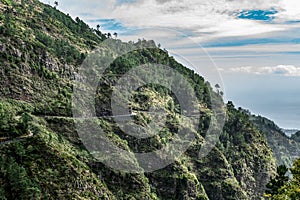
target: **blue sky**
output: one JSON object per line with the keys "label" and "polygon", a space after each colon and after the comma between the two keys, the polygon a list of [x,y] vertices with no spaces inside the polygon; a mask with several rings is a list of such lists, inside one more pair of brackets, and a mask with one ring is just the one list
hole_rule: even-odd
{"label": "blue sky", "polygon": [[237,12],[237,17],[241,19],[257,20],[260,21],[267,21],[269,22],[274,20],[275,18],[275,16],[273,16],[279,12],[275,9],[270,9],[268,10],[243,10],[239,12]]}
{"label": "blue sky", "polygon": [[178,59],[201,74],[213,84],[220,83],[225,93],[226,99],[231,100],[237,105],[273,120],[280,126],[286,128],[300,128],[300,2],[296,0],[253,0],[249,1],[233,0],[120,0],[108,0],[104,1],[94,0],[85,1],[81,0],[60,0],[58,8],[74,17],[78,16],[94,27],[99,23],[103,32],[118,32],[119,37],[124,40],[135,40],[139,38],[154,39]]}

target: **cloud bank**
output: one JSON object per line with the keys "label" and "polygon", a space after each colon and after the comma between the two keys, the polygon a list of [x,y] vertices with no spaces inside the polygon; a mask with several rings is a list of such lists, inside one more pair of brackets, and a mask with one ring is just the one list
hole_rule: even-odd
{"label": "cloud bank", "polygon": [[[227,71],[233,72],[246,73],[250,74],[265,75],[271,74],[272,75],[290,76],[293,77],[300,76],[300,67],[297,67],[293,65],[277,65],[279,66],[267,67],[255,67],[251,66],[243,67],[237,67],[231,68]],[[224,69],[221,69],[221,71],[224,71]]]}
{"label": "cloud bank", "polygon": [[[118,20],[130,27],[161,27],[188,30],[197,36],[198,41],[216,38],[225,37],[246,36],[281,31],[300,26],[293,24],[294,25],[283,23],[292,20],[295,21],[300,20],[300,2],[295,0],[254,0],[250,1],[232,0],[161,0],[137,0],[131,3],[120,4],[113,10],[110,17]],[[274,19],[272,23],[268,23],[262,20],[260,21],[243,18],[238,18],[239,13],[247,10],[276,10],[270,18]],[[267,11],[265,15],[270,15]],[[262,19],[265,17],[261,15]]]}
{"label": "cloud bank", "polygon": [[[196,41],[200,42],[204,40],[208,40],[225,37],[248,36],[279,31],[284,31],[291,28],[300,27],[300,23],[285,23],[288,22],[297,22],[300,18],[300,1],[294,0],[253,0],[249,1],[245,0],[109,0],[105,1],[93,0],[86,1],[80,0],[67,0],[60,2],[59,8],[71,14],[78,15],[89,22],[94,26],[97,24],[96,20],[103,19],[115,19],[127,28],[159,27],[179,30],[183,30],[190,33]],[[247,14],[240,17],[240,13],[246,13],[252,10],[257,10],[258,13],[265,13],[269,16],[261,16],[261,19],[273,19],[271,23],[263,20],[255,20],[255,16],[250,16],[247,20]],[[273,13],[267,10],[277,10]],[[42,1],[47,2],[47,0]]]}

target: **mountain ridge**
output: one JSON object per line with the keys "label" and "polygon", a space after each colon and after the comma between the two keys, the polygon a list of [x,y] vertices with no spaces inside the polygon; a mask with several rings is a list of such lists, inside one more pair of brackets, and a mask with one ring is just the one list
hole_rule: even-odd
{"label": "mountain ridge", "polygon": [[[266,184],[275,172],[275,159],[264,134],[255,127],[248,116],[242,110],[235,108],[231,102],[221,108],[227,110],[227,119],[219,142],[206,157],[199,159],[198,155],[209,127],[214,118],[211,106],[213,101],[221,103],[223,98],[216,93],[205,79],[179,63],[165,51],[158,48],[153,41],[141,40],[133,44],[125,43],[116,39],[109,39],[98,30],[93,29],[78,18],[73,19],[56,9],[35,0],[23,0],[19,1],[1,0],[0,51],[1,68],[0,111],[1,120],[0,137],[18,137],[28,131],[32,132],[33,136],[19,142],[1,145],[0,174],[0,196],[5,199],[166,199],[262,199]],[[166,167],[154,172],[136,174],[119,171],[105,165],[94,158],[86,148],[76,129],[75,121],[72,117],[72,101],[74,85],[79,68],[82,62],[97,51],[113,61],[97,88],[95,109],[97,117],[111,116],[112,111],[108,101],[112,93],[114,85],[120,77],[134,67],[151,63],[167,65],[184,75],[195,91],[201,113],[199,126],[195,130],[187,125],[183,127],[195,133],[195,140],[182,156]],[[148,139],[136,139],[127,135],[110,119],[105,118],[98,121],[108,138],[117,146],[131,153],[138,152],[147,152],[159,149],[176,136],[180,120],[181,107],[171,91],[160,86],[149,84],[134,92],[134,100],[127,102],[135,110],[149,110],[150,105],[157,105],[168,114],[166,125],[159,134]],[[115,59],[115,52],[104,48],[95,48],[105,40],[109,40],[121,49],[137,48],[146,44],[149,48],[135,50]],[[135,123],[142,126],[153,120],[153,116],[141,112],[134,117]]]}

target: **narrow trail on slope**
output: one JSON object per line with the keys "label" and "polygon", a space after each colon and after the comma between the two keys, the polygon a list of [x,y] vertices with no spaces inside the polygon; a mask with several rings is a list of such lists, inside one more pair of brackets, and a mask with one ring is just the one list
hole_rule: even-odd
{"label": "narrow trail on slope", "polygon": [[[119,118],[136,116],[138,114],[134,112],[130,114],[118,115],[107,116],[95,117],[74,117],[60,116],[42,115],[34,115],[37,117],[42,117],[48,119],[54,118],[59,119],[76,119],[80,120],[89,119],[104,119]],[[7,137],[0,137],[0,145],[4,145],[8,144],[13,143],[24,141],[24,140],[33,136],[35,135],[30,131],[29,132],[29,133],[25,135],[21,135],[21,136],[15,138]],[[156,112],[138,111],[142,113],[155,114],[164,114],[166,113],[160,112]],[[186,117],[193,117],[193,115],[189,116]]]}
{"label": "narrow trail on slope", "polygon": [[30,130],[29,133],[26,135],[22,135],[18,137],[14,138],[6,138],[8,137],[4,138],[0,138],[0,145],[10,144],[11,143],[20,142],[24,140],[33,136],[34,135]]}

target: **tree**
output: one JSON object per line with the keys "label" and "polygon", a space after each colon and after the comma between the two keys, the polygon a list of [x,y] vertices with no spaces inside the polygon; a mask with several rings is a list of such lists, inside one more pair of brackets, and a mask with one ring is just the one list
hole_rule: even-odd
{"label": "tree", "polygon": [[289,180],[288,176],[286,176],[287,171],[288,173],[288,169],[285,165],[281,165],[277,167],[277,173],[274,178],[271,178],[271,179],[267,185],[266,184],[267,189],[265,193],[267,194],[265,195],[271,195],[271,196],[275,195],[279,193],[279,189],[285,185],[288,181]]}
{"label": "tree", "polygon": [[118,34],[116,32],[113,34],[116,39],[118,35]]}
{"label": "tree", "polygon": [[[270,189],[266,191],[265,196],[275,200],[288,199],[292,199],[292,200],[296,199],[300,199],[300,191],[299,187],[300,183],[300,159],[299,159],[295,161],[294,162],[293,166],[290,170],[293,176],[292,180],[288,180],[287,177],[283,177],[283,173],[286,171],[286,167],[279,167],[282,169],[277,169],[277,173],[276,177],[272,179],[271,180],[267,185],[267,189],[268,187]],[[277,180],[283,179],[284,185],[282,182],[273,180],[276,179],[277,176]],[[278,178],[279,172],[278,174],[279,170],[282,178]],[[277,186],[282,185],[282,186],[277,189],[276,184]]]}
{"label": "tree", "polygon": [[[11,197],[6,199],[40,199],[41,195],[41,192],[39,187],[37,183],[33,180],[31,180],[27,173],[25,168],[17,163],[14,158],[10,157],[6,157],[4,156],[0,158],[0,176],[2,180],[4,180],[7,184],[6,183],[7,190],[11,192],[6,194],[10,196]],[[1,170],[1,169],[5,169],[6,170]]]}
{"label": "tree", "polygon": [[32,119],[32,118],[29,114],[25,112],[25,113],[22,114],[17,127],[19,128],[22,133],[22,134],[26,134],[28,131],[29,123]]}
{"label": "tree", "polygon": [[58,5],[58,1],[55,1],[54,4],[56,8]]}
{"label": "tree", "polygon": [[97,27],[97,31],[99,31],[100,27],[100,25],[98,23],[96,29]]}
{"label": "tree", "polygon": [[111,33],[108,33],[107,36],[109,38],[111,38]]}
{"label": "tree", "polygon": [[219,89],[221,88],[219,84],[216,84],[215,86],[217,94],[221,95],[222,97],[224,94],[224,92]]}
{"label": "tree", "polygon": [[292,168],[290,169],[292,174],[293,174],[293,181],[300,183],[300,159],[299,159],[295,161]]}

